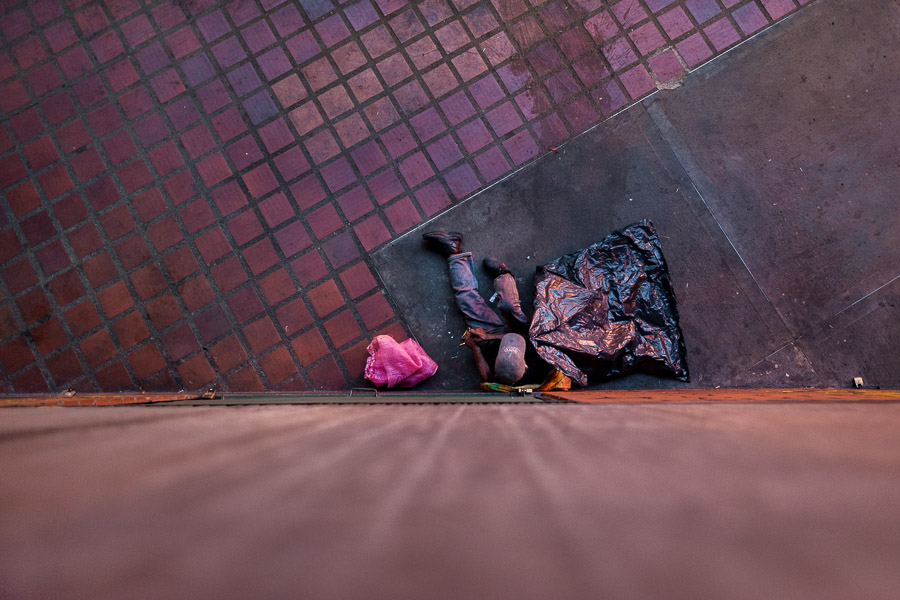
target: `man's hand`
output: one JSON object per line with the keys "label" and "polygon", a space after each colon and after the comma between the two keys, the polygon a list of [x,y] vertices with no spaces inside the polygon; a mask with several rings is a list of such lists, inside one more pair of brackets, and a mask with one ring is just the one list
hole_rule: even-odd
{"label": "man's hand", "polygon": [[[469,339],[473,340],[473,343],[478,344],[489,341],[496,340],[501,340],[504,334],[504,333],[487,333],[483,327],[475,327],[467,330],[466,334],[464,334],[464,341]],[[468,342],[466,342],[467,346]]]}
{"label": "man's hand", "polygon": [[484,329],[480,327],[472,328],[467,330],[468,337],[472,339],[475,343],[479,343],[483,342],[488,339],[488,334]]}
{"label": "man's hand", "polygon": [[477,346],[478,342],[475,338],[472,333],[472,329],[467,329],[464,333],[462,339],[465,346],[472,350],[478,347]]}

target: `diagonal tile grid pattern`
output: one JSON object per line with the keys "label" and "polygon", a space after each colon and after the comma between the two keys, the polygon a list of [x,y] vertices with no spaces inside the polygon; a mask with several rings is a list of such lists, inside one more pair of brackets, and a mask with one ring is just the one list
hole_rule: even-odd
{"label": "diagonal tile grid pattern", "polygon": [[370,337],[385,332],[404,337],[403,328],[365,260],[367,253],[500,178],[788,14],[811,0],[491,0],[233,1],[41,0],[3,5],[0,21],[0,187],[4,196],[0,221],[0,345],[1,393],[59,390],[195,389],[212,384],[231,390],[341,389],[358,382]]}

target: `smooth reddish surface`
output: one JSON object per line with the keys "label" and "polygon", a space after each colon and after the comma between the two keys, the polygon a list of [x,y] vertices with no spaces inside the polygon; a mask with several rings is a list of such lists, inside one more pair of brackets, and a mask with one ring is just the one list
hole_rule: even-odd
{"label": "smooth reddish surface", "polygon": [[825,600],[853,598],[893,600],[900,585],[900,474],[900,404],[817,404],[317,406],[313,407],[6,409],[0,421],[0,587],[7,598],[158,598],[459,599],[709,598]]}
{"label": "smooth reddish surface", "polygon": [[543,395],[549,398],[582,403],[629,403],[716,402],[762,403],[769,402],[900,402],[900,390],[852,389],[723,389],[611,390],[594,389],[565,392],[552,392]]}
{"label": "smooth reddish surface", "polygon": [[238,391],[340,389],[360,381],[367,343],[378,333],[406,336],[372,271],[366,254],[644,96],[804,4],[805,0],[712,0],[424,1],[386,0],[334,3],[330,0],[213,2],[45,0],[3,4],[0,15],[0,182],[4,203],[0,224],[0,393],[75,389],[89,391],[201,389],[210,384]]}

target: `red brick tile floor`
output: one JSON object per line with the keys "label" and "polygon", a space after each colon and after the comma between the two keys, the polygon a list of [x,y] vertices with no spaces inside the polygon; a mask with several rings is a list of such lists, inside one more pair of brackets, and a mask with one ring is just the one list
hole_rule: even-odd
{"label": "red brick tile floor", "polygon": [[0,393],[199,389],[209,386],[231,391],[337,389],[360,385],[367,344],[377,334],[407,335],[367,260],[368,253],[695,68],[812,0],[297,0],[183,0],[38,0],[0,3],[0,191]]}

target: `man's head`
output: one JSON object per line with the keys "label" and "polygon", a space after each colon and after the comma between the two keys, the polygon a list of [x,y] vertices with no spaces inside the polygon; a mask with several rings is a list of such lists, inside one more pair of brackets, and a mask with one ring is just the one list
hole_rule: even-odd
{"label": "man's head", "polygon": [[527,367],[525,359],[526,342],[523,336],[513,333],[507,333],[501,340],[500,346],[494,366],[494,373],[497,380],[501,383],[508,385],[514,385],[523,377]]}

